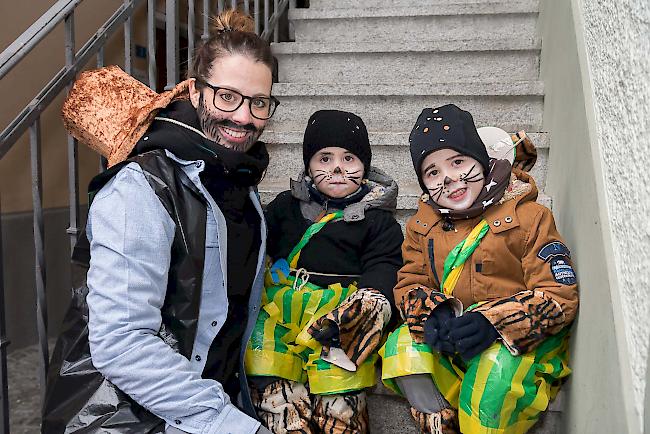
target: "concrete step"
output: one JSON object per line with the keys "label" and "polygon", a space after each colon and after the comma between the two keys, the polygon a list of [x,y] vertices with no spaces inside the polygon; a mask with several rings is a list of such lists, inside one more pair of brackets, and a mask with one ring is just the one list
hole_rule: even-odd
{"label": "concrete step", "polygon": [[[370,432],[374,434],[418,434],[419,430],[410,415],[410,407],[407,401],[403,398],[386,389],[383,385],[379,384],[368,394],[368,401],[370,424]],[[532,434],[557,434],[561,432],[564,401],[562,390],[555,399],[549,403],[548,409],[541,415],[538,423],[527,433]]]}
{"label": "concrete step", "polygon": [[[370,132],[370,136],[373,154],[372,164],[383,170],[393,177],[398,184],[408,183],[415,180],[415,175],[408,147],[408,132],[392,133],[376,133]],[[302,157],[302,132],[282,132],[266,131],[262,138],[267,144],[267,148],[270,154],[271,160],[266,176],[270,179],[281,179],[287,176],[296,177],[303,167]],[[545,183],[549,141],[547,133],[528,133],[538,149],[538,160],[531,173],[537,184],[539,189],[544,189]]]}
{"label": "concrete step", "polygon": [[[351,0],[347,1],[333,0],[310,0],[310,9],[314,10],[351,9],[372,9],[396,7],[425,8],[435,8],[442,7],[446,8],[451,5],[464,4],[479,4],[483,5],[492,4],[500,4],[504,1],[482,0]],[[529,2],[537,8],[539,0]],[[511,3],[520,3],[520,0],[512,0]]]}
{"label": "concrete step", "polygon": [[289,11],[289,18],[293,25],[296,41],[346,41],[407,40],[432,41],[439,39],[475,39],[478,35],[488,39],[518,38],[535,37],[539,2],[530,0],[514,1],[504,1],[450,4],[440,7],[422,8],[406,6],[399,7],[331,9],[293,9]]}
{"label": "concrete step", "polygon": [[279,61],[279,82],[312,83],[392,83],[397,77],[401,81],[418,81],[433,78],[448,82],[482,80],[536,80],[539,76],[539,52],[542,44],[535,38],[524,39],[490,40],[483,39],[467,40],[439,40],[429,43],[418,41],[388,42],[293,42],[272,44],[272,50]]}
{"label": "concrete step", "polygon": [[352,84],[276,83],[272,92],[282,102],[269,124],[269,129],[289,131],[303,130],[310,115],[318,109],[336,109],[350,111],[360,116],[371,131],[391,131],[396,132],[410,130],[422,109],[452,103],[471,112],[477,125],[497,125],[507,130],[541,131],[543,104],[543,84],[539,81],[442,83],[428,77],[420,83],[370,84]]}

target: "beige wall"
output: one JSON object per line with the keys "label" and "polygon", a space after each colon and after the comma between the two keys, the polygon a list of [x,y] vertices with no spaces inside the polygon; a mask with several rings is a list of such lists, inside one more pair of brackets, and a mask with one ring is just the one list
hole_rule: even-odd
{"label": "beige wall", "polygon": [[[0,81],[0,94],[4,96],[0,114],[0,128],[4,129],[23,108],[42,88],[64,64],[64,25],[60,24],[16,67]],[[45,208],[62,207],[68,205],[67,140],[59,115],[65,91],[63,91],[43,114],[41,122],[43,175],[43,203]],[[29,135],[25,134],[0,162],[0,194],[3,214],[32,210],[29,145]],[[18,2],[0,1],[0,49],[4,50],[11,43],[54,3],[53,1],[28,0]],[[123,0],[86,0],[76,9],[75,24],[77,51],[87,41],[121,4]],[[99,167],[98,157],[83,145],[79,148],[80,198],[85,203],[86,186]],[[106,54],[106,63],[123,65],[123,36],[120,30],[109,41]],[[136,35],[140,45],[145,42],[146,29],[145,25],[136,25]],[[136,22],[144,23],[145,10],[140,10]],[[88,66],[94,67],[96,61],[94,58]]]}
{"label": "beige wall", "polygon": [[[5,315],[11,351],[36,342],[34,259],[32,220],[31,176],[28,134],[25,134],[0,162],[0,189],[2,212],[2,248],[4,265]],[[46,282],[50,336],[56,335],[69,300],[69,241],[66,231],[69,221],[68,196],[67,139],[59,115],[65,90],[42,115],[42,149]],[[59,25],[24,61],[0,81],[0,94],[4,95],[0,114],[0,130],[4,128],[42,88],[64,64],[64,38],[63,25]],[[30,0],[19,2],[0,1],[0,49],[4,50],[10,44],[55,2]],[[81,48],[87,40],[118,8],[123,0],[85,0],[77,10],[75,20],[77,50]],[[99,157],[84,146],[79,145],[79,163],[80,171],[79,188],[81,203],[86,202],[87,182],[99,171]],[[121,30],[109,40],[106,55],[106,64],[123,64],[123,38]],[[146,11],[143,7],[136,15],[135,35],[139,44],[145,41],[146,28],[144,24]],[[81,206],[81,225],[84,220],[85,207]],[[143,68],[145,63],[136,61],[136,67]],[[90,61],[90,67],[94,67],[96,60]]]}
{"label": "beige wall", "polygon": [[557,225],[569,244],[580,281],[580,309],[572,344],[572,366],[574,370],[568,384],[568,406],[565,416],[566,433],[640,433],[639,419],[635,409],[638,405],[633,392],[633,376],[625,333],[625,320],[612,243],[611,221],[614,217],[607,206],[607,191],[603,169],[604,163],[599,138],[593,97],[592,78],[585,42],[585,27],[581,0],[559,2],[547,0],[541,2],[542,8],[540,19],[543,42],[541,72],[546,91],[544,117],[544,126],[551,134],[552,144],[549,159],[547,191],[553,198]]}
{"label": "beige wall", "polygon": [[587,62],[592,83],[597,145],[601,153],[603,184],[612,238],[611,253],[614,263],[617,291],[621,306],[625,340],[632,375],[631,387],[634,392],[634,411],[638,422],[642,420],[650,338],[650,226],[648,217],[650,213],[650,184],[647,179],[650,156],[650,4],[647,0],[621,0],[614,2],[595,2],[582,0],[581,11],[584,21],[584,34]]}

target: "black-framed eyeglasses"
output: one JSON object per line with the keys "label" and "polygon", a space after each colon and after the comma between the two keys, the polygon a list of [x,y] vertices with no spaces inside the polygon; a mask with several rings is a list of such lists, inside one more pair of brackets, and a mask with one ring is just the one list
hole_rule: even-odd
{"label": "black-framed eyeglasses", "polygon": [[276,109],[280,102],[273,96],[268,97],[254,96],[250,96],[244,95],[235,90],[210,84],[196,77],[196,81],[201,85],[211,88],[213,91],[213,104],[216,109],[226,112],[235,112],[243,103],[247,99],[249,103],[249,108],[251,115],[255,118],[262,120],[266,120],[272,117]]}

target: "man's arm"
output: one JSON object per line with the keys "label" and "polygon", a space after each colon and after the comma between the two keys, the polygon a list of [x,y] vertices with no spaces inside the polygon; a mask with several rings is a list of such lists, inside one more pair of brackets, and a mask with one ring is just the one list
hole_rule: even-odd
{"label": "man's arm", "polygon": [[91,255],[90,269],[88,273],[89,339],[93,364],[110,381],[144,407],[170,424],[187,433],[255,433],[260,424],[243,413],[230,403],[228,396],[218,382],[201,378],[200,373],[193,370],[190,361],[167,345],[157,335],[161,326],[161,308],[165,299],[171,250],[175,229],[174,223],[147,182],[138,165],[130,164],[96,195],[89,212],[88,227]]}

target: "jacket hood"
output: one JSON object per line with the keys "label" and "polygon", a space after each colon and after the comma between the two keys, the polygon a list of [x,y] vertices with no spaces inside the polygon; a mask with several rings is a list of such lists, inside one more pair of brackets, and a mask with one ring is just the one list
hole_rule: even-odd
{"label": "jacket hood", "polygon": [[[365,212],[370,209],[381,209],[393,212],[396,211],[398,192],[398,185],[390,176],[378,168],[371,166],[367,174],[369,192],[363,198],[356,202],[347,205],[344,209],[344,221],[359,221],[365,219]],[[290,180],[292,196],[301,201],[304,206],[316,208],[322,210],[323,206],[315,202],[310,195],[308,182],[304,170],[300,172],[297,180],[292,179]]]}
{"label": "jacket hood", "polygon": [[532,176],[527,172],[525,172],[516,168],[513,168],[510,178],[510,182],[504,193],[503,197],[499,200],[499,205],[509,201],[514,201],[516,204],[536,200],[538,196],[538,189]]}

